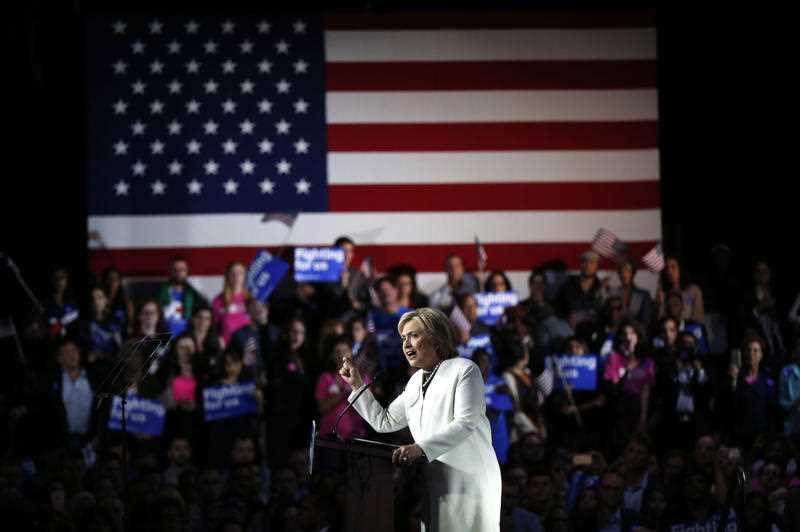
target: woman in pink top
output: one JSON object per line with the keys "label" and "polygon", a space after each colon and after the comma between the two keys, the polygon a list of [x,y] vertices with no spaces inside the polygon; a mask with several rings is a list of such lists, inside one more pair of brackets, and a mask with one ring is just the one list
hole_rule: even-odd
{"label": "woman in pink top", "polygon": [[193,358],[197,351],[194,337],[187,331],[177,336],[172,345],[172,349],[167,358],[167,362],[161,366],[166,373],[165,402],[167,409],[166,422],[169,430],[179,434],[189,434],[194,428],[194,424],[198,423],[196,403],[197,382],[194,375],[193,366]]}
{"label": "woman in pink top", "polygon": [[[330,433],[338,416],[347,407],[347,398],[352,390],[339,374],[339,369],[344,358],[352,358],[352,351],[349,339],[343,335],[331,340],[328,351],[329,355],[327,366],[317,380],[315,391],[315,397],[321,417],[319,430],[321,435],[326,435]],[[346,440],[367,435],[362,418],[354,409],[350,409],[341,419],[337,428],[337,434]],[[369,383],[368,377],[365,382]]]}
{"label": "woman in pink top", "polygon": [[220,332],[223,341],[227,346],[233,333],[240,328],[250,323],[250,319],[246,309],[246,301],[250,296],[245,287],[246,270],[244,265],[238,261],[230,264],[226,267],[223,291],[213,300],[212,307],[214,321]]}
{"label": "woman in pink top", "polygon": [[618,443],[622,444],[633,432],[646,430],[650,401],[650,392],[655,380],[655,363],[648,353],[647,341],[639,324],[632,320],[623,320],[618,327],[613,350],[605,364],[604,379],[614,386],[616,399],[615,434]]}

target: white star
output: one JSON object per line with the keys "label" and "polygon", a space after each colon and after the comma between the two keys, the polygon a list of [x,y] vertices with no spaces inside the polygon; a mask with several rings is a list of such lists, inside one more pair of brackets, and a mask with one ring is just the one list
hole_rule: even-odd
{"label": "white star", "polygon": [[151,114],[161,114],[164,108],[164,103],[158,100],[155,100],[149,104]]}
{"label": "white star", "polygon": [[256,165],[248,159],[247,159],[239,165],[241,169],[243,175],[246,175],[253,174]]}
{"label": "white star", "polygon": [[202,104],[194,99],[193,99],[186,103],[187,113],[190,114],[197,114],[201,105]]}
{"label": "white star", "polygon": [[127,63],[121,60],[116,61],[112,66],[115,75],[118,74],[122,74],[126,73],[127,67]]}
{"label": "white star", "polygon": [[243,93],[247,93],[252,94],[255,84],[247,78],[245,81],[240,84],[241,92]]}
{"label": "white star", "polygon": [[204,85],[206,93],[215,93],[217,92],[218,84],[213,80],[208,80]]}
{"label": "white star", "polygon": [[296,194],[308,194],[310,190],[311,183],[304,179],[300,179],[300,180],[294,183],[296,188]]}
{"label": "white star", "polygon": [[267,34],[269,33],[271,28],[271,24],[264,20],[263,20],[258,23],[257,27],[260,34]]}
{"label": "white star", "polygon": [[294,33],[297,34],[304,34],[306,31],[306,27],[307,27],[306,23],[301,20],[297,20],[293,25]]}
{"label": "white star", "polygon": [[126,182],[122,180],[115,184],[116,195],[118,196],[123,195],[127,196],[128,194],[129,188],[129,184]]}
{"label": "white star", "polygon": [[222,62],[222,67],[223,73],[230,74],[234,73],[234,72],[236,68],[237,64],[229,59],[227,59],[223,64]]}
{"label": "white star", "polygon": [[187,73],[195,74],[199,72],[200,63],[198,62],[194,59],[193,59],[187,63],[186,64]]}
{"label": "white star", "polygon": [[114,114],[124,114],[126,113],[128,104],[122,100],[121,99],[119,100],[113,104]]}
{"label": "white star", "polygon": [[281,159],[275,166],[279,175],[287,175],[291,173],[291,166],[293,165],[284,159]]}
{"label": "white star", "polygon": [[176,94],[180,93],[182,86],[182,84],[175,79],[173,79],[168,85],[170,95],[171,94]]}
{"label": "white star", "polygon": [[134,94],[144,94],[144,91],[146,87],[146,84],[140,80],[138,80],[132,84],[132,90]]}
{"label": "white star", "polygon": [[272,153],[272,149],[274,145],[269,139],[264,138],[260,141],[258,145],[259,147],[260,153]]}
{"label": "white star", "polygon": [[187,185],[188,190],[189,194],[195,195],[199,195],[201,192],[203,184],[196,179],[192,179]]}
{"label": "white star", "polygon": [[213,122],[213,120],[209,120],[209,121],[205,123],[203,127],[204,127],[205,134],[210,135],[215,135],[217,132],[218,127],[219,127],[217,123]]}
{"label": "white star", "polygon": [[127,24],[122,21],[116,21],[112,26],[114,35],[115,34],[124,34],[127,26]]}
{"label": "white star", "polygon": [[203,145],[194,139],[193,139],[188,143],[187,142],[186,147],[189,154],[199,154],[200,148]]}
{"label": "white star", "polygon": [[309,103],[302,99],[297,100],[293,105],[295,109],[295,113],[300,114],[306,114],[309,107]]}
{"label": "white star", "polygon": [[118,142],[113,145],[114,149],[115,155],[122,155],[127,154],[128,144],[124,142],[120,139]]}
{"label": "white star", "polygon": [[168,130],[170,135],[176,135],[180,134],[183,125],[175,120],[174,120],[168,124]]}
{"label": "white star", "polygon": [[162,32],[163,25],[160,21],[156,20],[154,20],[148,25],[151,34],[161,34]]}
{"label": "white star", "polygon": [[163,73],[164,64],[159,61],[157,59],[151,63],[150,64],[150,68],[151,74],[159,74]]}
{"label": "white star", "polygon": [[222,144],[224,153],[229,154],[234,154],[236,151],[237,147],[237,143],[232,140],[233,139],[228,139]]}
{"label": "white star", "polygon": [[224,34],[228,34],[233,33],[235,26],[235,24],[231,21],[229,20],[224,21],[221,26],[222,28],[222,33]]}
{"label": "white star", "polygon": [[310,144],[301,137],[297,142],[294,143],[294,147],[296,151],[296,154],[307,154]]}
{"label": "white star", "polygon": [[291,83],[287,82],[285,79],[281,79],[279,82],[275,83],[276,89],[279,94],[282,93],[288,93],[291,86]]}
{"label": "white star", "polygon": [[290,44],[284,40],[282,40],[275,44],[277,53],[280,54],[288,54]]}
{"label": "white star", "polygon": [[147,167],[148,166],[141,161],[137,159],[136,163],[131,166],[133,174],[134,175],[144,175]]}
{"label": "white star", "polygon": [[240,129],[242,135],[247,134],[252,134],[255,124],[249,121],[249,119],[246,119],[245,121],[239,124]]}
{"label": "white star", "polygon": [[180,53],[182,47],[181,43],[175,40],[174,40],[169,43],[168,44],[168,53],[171,54],[176,54]]}
{"label": "white star", "polygon": [[212,40],[208,40],[204,45],[205,52],[208,54],[215,54],[217,51],[218,44]]}
{"label": "white star", "polygon": [[182,171],[183,166],[179,161],[175,160],[174,160],[168,165],[170,175],[180,175]]}
{"label": "white star", "polygon": [[137,120],[131,127],[134,136],[135,135],[143,135],[146,127],[146,125],[141,122]]}
{"label": "white star", "polygon": [[196,34],[199,28],[199,24],[195,21],[193,20],[188,22],[185,26],[187,34]]}
{"label": "white star", "polygon": [[151,183],[152,194],[155,195],[163,195],[167,185],[159,180],[154,181],[156,182]]}
{"label": "white star", "polygon": [[259,113],[264,114],[270,113],[272,108],[272,104],[269,100],[265,99],[262,99],[258,104],[259,109]]}
{"label": "white star", "polygon": [[160,141],[161,140],[156,139],[153,143],[150,144],[151,152],[154,155],[159,154],[163,154],[165,144]]}
{"label": "white star", "polygon": [[204,164],[204,168],[207,175],[217,175],[219,166],[213,159],[208,161],[208,162]]}
{"label": "white star", "polygon": [[239,184],[235,181],[232,179],[228,179],[223,185],[225,190],[225,194],[235,194],[237,193]]}
{"label": "white star", "polygon": [[296,74],[301,74],[307,73],[309,64],[302,59],[300,59],[294,63],[293,64],[294,70]]}
{"label": "white star", "polygon": [[277,133],[280,134],[288,134],[291,126],[292,125],[284,120],[286,119],[281,119],[280,121],[274,124],[276,128]]}
{"label": "white star", "polygon": [[223,113],[226,114],[230,114],[235,113],[237,104],[233,101],[230,99],[225,100],[227,101],[222,102]]}
{"label": "white star", "polygon": [[269,73],[271,72],[272,64],[271,62],[265,59],[258,63],[258,68],[260,73]]}
{"label": "white star", "polygon": [[253,44],[251,41],[247,40],[242,42],[239,46],[242,54],[247,54],[252,53],[253,48]]}
{"label": "white star", "polygon": [[131,44],[132,52],[134,54],[143,54],[145,49],[145,44],[138,40]]}
{"label": "white star", "polygon": [[274,190],[274,182],[266,178],[258,184],[261,189],[261,194],[272,194]]}

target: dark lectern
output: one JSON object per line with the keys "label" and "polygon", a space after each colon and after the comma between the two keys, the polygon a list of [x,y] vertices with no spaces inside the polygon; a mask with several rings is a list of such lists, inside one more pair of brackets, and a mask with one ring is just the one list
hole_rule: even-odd
{"label": "dark lectern", "polygon": [[365,532],[386,531],[390,532],[394,530],[394,486],[393,479],[394,467],[391,460],[393,450],[398,446],[359,438],[346,442],[321,438],[315,438],[314,470],[333,470],[344,476],[346,485],[345,512],[341,528],[345,532]]}

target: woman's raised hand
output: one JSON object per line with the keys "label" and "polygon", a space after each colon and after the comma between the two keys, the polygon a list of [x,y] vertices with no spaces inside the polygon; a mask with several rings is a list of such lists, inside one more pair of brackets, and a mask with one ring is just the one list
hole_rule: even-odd
{"label": "woman's raised hand", "polygon": [[363,385],[363,379],[357,366],[352,362],[352,357],[348,356],[343,359],[342,365],[339,371],[340,375],[354,391]]}

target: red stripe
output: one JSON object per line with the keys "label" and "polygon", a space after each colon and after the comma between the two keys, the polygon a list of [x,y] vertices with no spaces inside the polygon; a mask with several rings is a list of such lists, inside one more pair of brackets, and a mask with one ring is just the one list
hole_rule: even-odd
{"label": "red stripe", "polygon": [[327,90],[332,91],[373,91],[503,90],[610,89],[656,88],[657,66],[656,61],[647,60],[609,61],[532,61],[458,62],[327,62]]}
{"label": "red stripe", "polygon": [[[221,275],[229,262],[237,260],[249,263],[262,247],[218,247],[214,248],[123,249],[110,251],[90,250],[91,271],[98,272],[112,264],[130,276],[165,276],[170,259],[176,255],[187,257],[193,275]],[[412,265],[420,272],[441,272],[444,259],[450,253],[459,253],[464,260],[466,267],[473,270],[477,268],[474,243],[460,244],[416,245],[394,245],[386,246],[364,245],[357,246],[356,264],[365,256],[372,256],[374,267],[379,271],[386,271],[390,265],[403,263]],[[563,258],[568,269],[575,269],[579,266],[579,254],[590,248],[590,242],[582,243],[530,243],[484,244],[489,258],[489,269],[500,268],[507,270],[527,270],[546,261]],[[629,243],[630,256],[640,257],[655,245],[656,241]],[[292,250],[286,247],[281,255],[284,260],[292,262]],[[613,266],[611,262],[606,262],[607,267]]]}
{"label": "red stripe", "polygon": [[328,124],[328,151],[359,151],[364,152],[387,151],[481,151],[504,150],[582,150],[645,149],[658,147],[657,121],[626,121],[622,122],[536,122],[504,123],[364,124]]}
{"label": "red stripe", "polygon": [[381,30],[404,29],[497,29],[520,28],[607,28],[654,27],[656,22],[655,12],[651,10],[582,10],[541,11],[471,12],[418,12],[396,13],[339,13],[327,15],[325,24],[327,30]]}
{"label": "red stripe", "polygon": [[406,184],[333,185],[329,186],[329,205],[331,210],[339,212],[392,211],[463,211],[486,210],[623,210],[660,208],[660,184],[657,180],[636,182],[560,183],[508,183]]}

